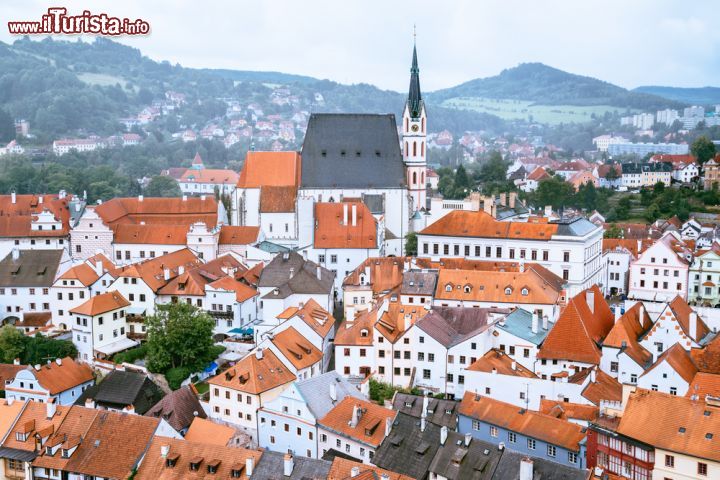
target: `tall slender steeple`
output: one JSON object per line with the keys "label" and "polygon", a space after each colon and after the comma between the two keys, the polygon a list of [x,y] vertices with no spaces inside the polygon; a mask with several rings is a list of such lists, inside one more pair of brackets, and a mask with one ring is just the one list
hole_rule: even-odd
{"label": "tall slender steeple", "polygon": [[409,92],[403,114],[402,134],[403,140],[403,158],[406,166],[408,191],[412,198],[412,207],[414,213],[426,209],[426,172],[427,168],[426,153],[426,140],[427,130],[425,106],[421,95],[416,43],[414,39]]}

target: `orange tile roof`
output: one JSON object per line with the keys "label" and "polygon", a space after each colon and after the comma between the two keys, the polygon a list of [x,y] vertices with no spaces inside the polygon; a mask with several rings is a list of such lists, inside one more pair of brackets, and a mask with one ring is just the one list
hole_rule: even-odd
{"label": "orange tile roof", "polygon": [[[207,285],[226,278],[230,281],[222,284],[229,290],[235,291],[241,288],[236,281],[228,276],[231,270],[239,271],[245,268],[244,265],[231,255],[227,254],[217,258],[205,264],[201,263],[186,270],[182,273],[172,278],[163,286],[159,289],[158,293],[162,295],[175,295],[204,296]],[[242,294],[245,295],[245,290],[242,290]]]}
{"label": "orange tile roof", "polygon": [[405,262],[411,257],[369,257],[344,279],[343,286],[360,286],[360,276],[364,275],[367,277],[365,281],[369,284],[375,294],[393,289],[402,283],[404,267]]}
{"label": "orange tile roof", "polygon": [[[625,435],[660,449],[720,462],[720,407],[707,405],[702,401],[694,401],[690,399],[653,391],[639,389],[629,396],[624,413],[617,429],[618,433]],[[662,421],[658,421],[658,412],[662,412]],[[706,438],[709,433],[712,438]]]}
{"label": "orange tile roof", "polygon": [[454,210],[421,231],[420,234],[425,235],[491,238],[507,238],[537,240],[549,240],[557,232],[558,224],[541,223],[507,222],[499,221],[483,211],[474,211]]}
{"label": "orange tile roof", "polygon": [[93,296],[81,305],[70,310],[70,313],[89,316],[96,316],[129,306],[130,302],[125,299],[122,294],[115,290]]}
{"label": "orange tile roof", "polygon": [[[673,312],[675,316],[686,335],[690,336],[690,315],[694,311],[683,298],[678,295],[668,305]],[[697,342],[705,337],[711,331],[699,315],[698,314],[696,324],[696,336],[693,340]]]}
{"label": "orange tile roof", "polygon": [[[601,355],[600,345],[602,341],[612,328],[614,324],[614,316],[598,287],[596,285],[581,292],[570,300],[568,304],[563,310],[541,346],[538,355],[539,359],[561,359],[593,364],[599,364]],[[594,313],[586,303],[586,295],[589,291],[593,292],[594,302]]]}
{"label": "orange tile roof", "polygon": [[[381,478],[385,478],[388,480],[413,480],[413,478],[402,474],[379,468],[373,465],[365,464],[337,456],[335,456],[328,474],[327,480],[350,480],[353,478],[363,478],[362,475],[371,474],[368,478],[374,480]],[[359,472],[358,476],[352,477],[352,468],[358,468]],[[387,477],[382,477],[383,474]]]}
{"label": "orange tile roof", "polygon": [[188,182],[210,184],[223,184],[236,185],[239,179],[239,174],[233,170],[225,169],[188,169],[183,174],[179,181],[184,182]]}
{"label": "orange tile roof", "polygon": [[428,311],[420,305],[405,305],[397,301],[390,300],[387,308],[377,320],[374,326],[390,343],[395,343],[407,330],[405,327],[407,319],[410,326],[414,325],[418,319],[426,315]]}
{"label": "orange tile roof", "polygon": [[[517,269],[491,271],[493,270],[455,270],[442,268],[439,272],[435,296],[439,300],[451,300],[477,302],[510,303],[515,304],[557,304],[563,290],[564,280],[541,266],[534,264],[528,264],[522,273]],[[507,296],[506,291],[507,286],[511,288],[511,293]],[[466,293],[466,287],[470,287],[470,291]],[[451,290],[447,291],[448,286]],[[523,294],[526,289],[527,293]]]}
{"label": "orange tile roof", "polygon": [[216,423],[208,419],[204,419],[199,417],[195,417],[192,422],[187,432],[184,437],[185,441],[203,443],[221,446],[226,446],[235,435],[235,430],[229,426]]}
{"label": "orange tile roof", "polygon": [[[24,404],[23,402],[15,401],[10,404],[4,399],[0,401],[0,439],[4,438],[6,433],[10,431],[11,428],[21,413]],[[3,381],[3,389],[4,387],[4,379],[0,374],[0,381]]]}
{"label": "orange tile roof", "polygon": [[210,228],[216,226],[217,220],[218,204],[213,194],[204,197],[170,198],[160,198],[148,197],[141,200],[137,197],[114,198],[97,206],[93,207],[105,224],[111,227],[115,227],[119,224],[138,224],[142,223],[158,225],[183,225],[188,226],[197,222],[203,222]]}
{"label": "orange tile roof", "polygon": [[179,274],[179,267],[182,266],[187,270],[203,263],[191,250],[185,248],[174,252],[141,262],[121,267],[111,272],[115,278],[122,277],[130,277],[141,278],[155,293],[169,282],[164,279],[164,268],[169,269],[171,279]]}
{"label": "orange tile roof", "polygon": [[[374,403],[350,396],[346,397],[321,419],[317,421],[319,426],[372,447],[378,447],[385,436],[386,419],[394,419],[397,412]],[[356,406],[362,412],[359,419],[354,427],[349,424]]]}
{"label": "orange tile roof", "polygon": [[[334,344],[337,346],[369,346],[373,345],[373,330],[377,317],[379,305],[369,310],[361,312],[358,316],[353,319],[345,319],[337,330],[335,335]],[[365,331],[365,335],[361,334]]]}
{"label": "orange tile roof", "polygon": [[69,269],[61,275],[58,279],[65,280],[78,280],[83,286],[89,286],[99,279],[94,265],[99,261],[102,265],[103,273],[113,270],[117,267],[104,255],[102,254],[97,254],[85,260],[84,262]]}
{"label": "orange tile roof", "polygon": [[292,364],[298,371],[307,368],[318,363],[322,360],[323,355],[321,351],[305,338],[293,327],[289,327],[281,332],[274,335],[271,341],[275,346]]}
{"label": "orange tile roof", "polygon": [[622,386],[617,380],[595,366],[593,369],[587,369],[579,372],[568,378],[568,383],[582,384],[589,375],[594,371],[595,373],[595,382],[589,382],[581,394],[585,398],[595,405],[599,405],[601,400],[622,401]]}
{"label": "orange tile roof", "polygon": [[[640,301],[625,312],[617,321],[603,341],[603,345],[610,347],[621,349],[632,359],[639,365],[644,368],[652,358],[652,354],[643,347],[637,340],[652,327],[652,322],[649,315]],[[643,313],[642,318],[640,316],[641,309]]]}
{"label": "orange tile roof", "polygon": [[700,372],[715,374],[720,374],[720,335],[718,335],[706,344],[704,348],[696,349],[691,349],[691,355],[695,364]]}
{"label": "orange tile roof", "polygon": [[[467,368],[470,371],[476,371],[490,373],[494,371],[498,374],[505,375],[509,375],[528,378],[539,378],[532,371],[519,364],[503,352],[496,349],[491,349]],[[515,363],[515,368],[512,367]]]}
{"label": "orange tile roof", "polygon": [[148,244],[171,245],[187,245],[187,235],[189,227],[186,225],[168,225],[146,224],[123,224],[121,227],[116,229],[113,240],[115,244]]}
{"label": "orange tile roof", "polygon": [[244,164],[237,184],[238,188],[259,188],[263,186],[298,186],[300,182],[301,162],[300,154],[297,152],[271,152],[249,151],[246,156]]}
{"label": "orange tile roof", "polygon": [[565,448],[572,451],[579,451],[581,442],[586,437],[582,427],[576,424],[533,411],[520,408],[514,405],[469,392],[466,392],[460,404],[459,413],[466,416],[515,432]]}
{"label": "orange tile roof", "polygon": [[[246,480],[250,478],[246,473],[246,460],[251,457],[256,466],[263,453],[257,450],[229,447],[180,439],[156,436],[151,442],[143,461],[134,477],[135,480],[168,480],[217,478],[222,479],[232,478],[232,471],[237,470],[241,472],[238,478]],[[169,447],[167,458],[172,458],[176,460],[175,466],[169,467],[166,463],[166,458],[162,456],[162,447]],[[190,470],[190,460],[201,459],[202,462],[197,471]],[[217,471],[213,474],[208,473],[207,466],[217,462]]]}
{"label": "orange tile roof", "polygon": [[528,180],[532,180],[539,181],[548,178],[550,178],[550,176],[547,172],[543,167],[536,167],[527,177]]}
{"label": "orange tile roof", "polygon": [[18,371],[28,368],[26,365],[0,364],[0,390],[4,390],[5,386],[5,382],[14,379]]}
{"label": "orange tile roof", "polygon": [[335,319],[331,314],[320,306],[314,299],[311,299],[299,307],[290,307],[277,317],[283,319],[288,319],[296,316],[300,318],[317,333],[324,339],[333,327]]}
{"label": "orange tile roof", "polygon": [[296,376],[286,368],[272,350],[262,349],[262,358],[258,359],[255,353],[249,354],[233,366],[224,372],[209,379],[208,383],[252,394],[259,394],[296,380]]}
{"label": "orange tile roof", "polygon": [[254,226],[235,226],[223,225],[221,228],[218,243],[221,245],[245,245],[257,242],[260,231],[260,227]]}
{"label": "orange tile roof", "polygon": [[[59,425],[54,428],[52,434],[48,439],[46,445],[51,446],[60,446],[60,448],[66,448],[78,443],[81,438],[85,436],[98,414],[98,410],[87,408],[80,406],[71,406]],[[58,452],[54,455],[50,455],[41,450],[38,457],[32,462],[34,467],[64,470],[73,457],[65,458]]]}
{"label": "orange tile roof", "polygon": [[[378,247],[377,230],[377,222],[365,204],[361,202],[339,202],[337,203],[315,203],[314,208],[315,221],[314,242],[315,248],[342,248],[373,249]],[[355,211],[356,222],[353,226],[353,211]],[[347,222],[343,221],[347,214]]]}
{"label": "orange tile roof", "polygon": [[247,285],[228,276],[219,279],[209,284],[210,287],[215,288],[220,288],[224,290],[233,291],[236,293],[236,300],[239,302],[243,302],[257,295],[259,291]]}
{"label": "orange tile roof", "polygon": [[262,186],[260,190],[259,212],[264,213],[290,213],[296,211],[297,186]]}
{"label": "orange tile roof", "polygon": [[[14,402],[25,407],[24,408],[17,421],[10,431],[1,446],[26,451],[35,451],[35,439],[33,435],[40,431],[54,431],[60,424],[71,407],[67,406],[57,406],[55,415],[51,418],[47,418],[47,404],[34,401],[29,401],[25,402]],[[29,434],[25,441],[19,441],[16,436],[17,432],[25,433]]]}
{"label": "orange tile roof", "polygon": [[41,366],[39,370],[33,369],[34,374],[41,386],[49,391],[50,395],[54,395],[94,379],[93,371],[87,364],[78,362],[69,357],[60,359],[60,364],[55,361]]}
{"label": "orange tile roof", "polygon": [[565,420],[582,420],[590,422],[596,420],[599,416],[599,407],[594,405],[589,405],[567,402],[555,401],[547,399],[541,399],[540,408],[539,412],[548,415]]}
{"label": "orange tile roof", "polygon": [[720,374],[715,374],[702,372],[698,372],[690,383],[688,390],[685,396],[689,398],[695,396],[702,401],[707,396],[720,397]]}
{"label": "orange tile roof", "polygon": [[[16,195],[16,200],[13,204],[11,195],[0,195],[0,237],[25,237],[32,236],[55,237],[68,235],[70,228],[70,214],[68,205],[73,198],[70,194],[61,199],[58,195]],[[45,210],[51,212],[56,220],[60,221],[62,226],[60,230],[32,230],[31,225],[32,219]],[[40,203],[41,196],[43,201]]]}
{"label": "orange tile roof", "polygon": [[628,250],[635,258],[647,248],[651,242],[640,240],[630,239],[603,238],[602,244],[603,252],[605,252],[622,248]]}
{"label": "orange tile roof", "polygon": [[654,364],[641,375],[641,377],[646,375],[663,362],[667,362],[687,383],[691,382],[697,373],[697,369],[692,360],[689,352],[684,349],[680,343],[676,343],[660,355]]}

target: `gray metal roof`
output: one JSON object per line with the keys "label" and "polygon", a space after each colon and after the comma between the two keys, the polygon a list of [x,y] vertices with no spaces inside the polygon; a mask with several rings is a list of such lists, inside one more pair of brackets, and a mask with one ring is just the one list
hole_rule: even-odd
{"label": "gray metal roof", "polygon": [[[364,399],[358,388],[339,375],[333,370],[322,375],[311,378],[297,383],[296,386],[305,400],[308,407],[316,419],[321,419],[340,402],[347,396],[352,396],[360,399]],[[336,399],[334,402],[330,397],[330,385],[335,383],[336,393]]]}
{"label": "gray metal roof", "polygon": [[[533,480],[585,480],[587,477],[587,470],[573,468],[549,461],[533,457]],[[505,450],[495,470],[493,480],[498,480],[515,479],[519,478],[520,466],[520,462],[526,455],[524,454]]]}
{"label": "gray metal roof", "polygon": [[298,455],[293,456],[294,467],[290,476],[284,476],[284,454],[268,450],[264,450],[262,455],[256,465],[252,475],[252,480],[273,480],[288,479],[293,480],[322,479],[327,478],[331,467],[331,462],[319,459],[313,459]]}
{"label": "gray metal roof", "polygon": [[[427,405],[426,420],[440,426],[445,426],[454,431],[457,427],[457,411],[459,404],[457,401],[432,398],[428,396]],[[393,409],[417,418],[422,416],[423,405],[424,401],[423,396],[397,392],[394,397],[393,402]]]}
{"label": "gray metal roof", "polygon": [[[274,287],[278,289],[277,294],[271,292],[265,296],[268,298],[285,298],[293,293],[316,294],[331,294],[335,276],[333,272],[305,259],[299,254],[295,252],[287,252],[278,255],[262,270],[259,281],[259,287]],[[320,270],[320,280],[317,276],[318,266]]]}
{"label": "gray metal roof", "polygon": [[415,270],[404,273],[400,294],[419,295],[434,295],[438,275],[438,271],[432,272],[424,272]]}
{"label": "gray metal roof", "polygon": [[549,331],[542,328],[542,319],[538,319],[538,329],[537,333],[532,333],[532,314],[521,308],[517,308],[513,312],[506,316],[504,320],[496,324],[495,328],[505,331],[519,338],[523,339],[536,345],[539,345],[543,342]]}
{"label": "gray metal roof", "polygon": [[37,453],[33,451],[29,451],[23,450],[7,447],[0,447],[0,459],[9,459],[28,462],[33,461],[37,457]]}
{"label": "gray metal roof", "polygon": [[568,221],[559,221],[556,235],[561,236],[577,236],[581,237],[601,228],[601,227],[591,222],[583,217],[578,217]]}
{"label": "gray metal roof", "polygon": [[138,372],[113,370],[100,382],[84,391],[75,403],[77,405],[84,405],[86,399],[93,399],[100,405],[123,407],[129,405],[133,405],[137,414],[143,415],[163,397],[162,390],[144,374]]}
{"label": "gray metal roof", "polygon": [[[465,442],[465,436],[454,432],[449,432],[445,444],[439,448],[430,466],[430,472],[451,480],[491,480],[494,476],[495,470],[503,455],[503,451],[498,449],[495,445],[476,439],[472,438],[467,446]],[[510,479],[516,477],[506,477]]]}
{"label": "gray metal roof", "polygon": [[301,188],[342,188],[375,189],[402,188],[406,187],[405,169],[402,157],[395,118],[393,114],[311,114],[302,148],[302,165]]}
{"label": "gray metal roof", "polygon": [[361,198],[363,202],[368,208],[373,215],[381,214],[385,212],[385,199],[383,195],[379,194],[363,194]]}
{"label": "gray metal roof", "polygon": [[12,250],[0,263],[0,287],[49,287],[53,284],[63,252],[62,250],[19,250],[17,253],[19,254],[18,259],[14,261]]}
{"label": "gray metal roof", "polygon": [[440,446],[440,433],[441,427],[428,422],[424,431],[421,431],[419,419],[403,413],[398,413],[390,433],[383,441],[376,451],[373,462],[376,466],[415,478],[425,478],[431,463]]}

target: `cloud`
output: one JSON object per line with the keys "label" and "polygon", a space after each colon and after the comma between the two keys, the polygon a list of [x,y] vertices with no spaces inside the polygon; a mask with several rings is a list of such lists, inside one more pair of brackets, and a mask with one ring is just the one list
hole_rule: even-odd
{"label": "cloud", "polygon": [[[84,9],[147,20],[153,29],[148,37],[122,38],[118,41],[134,46],[153,59],[180,63],[186,66],[280,71],[327,78],[345,83],[370,83],[386,89],[406,90],[412,43],[413,24],[417,24],[417,40],[423,90],[444,88],[479,77],[490,76],[523,62],[537,61],[578,74],[589,75],[630,88],[646,84],[697,86],[715,83],[720,73],[720,64],[717,57],[720,35],[712,23],[720,11],[720,4],[711,0],[684,2],[665,0],[560,0],[539,2],[535,0],[447,0],[441,3],[436,0],[336,0],[148,1],[99,2],[71,0],[63,3],[73,13]],[[33,0],[6,0],[2,6],[7,20],[37,19],[53,2]],[[6,30],[1,31],[0,40],[13,41]]]}

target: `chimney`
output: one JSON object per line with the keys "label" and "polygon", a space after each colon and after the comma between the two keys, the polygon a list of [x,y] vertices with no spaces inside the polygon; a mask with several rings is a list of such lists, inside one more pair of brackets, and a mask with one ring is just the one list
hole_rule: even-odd
{"label": "chimney", "polygon": [[207,200],[206,199],[206,195],[205,194],[201,194],[200,196],[200,200],[203,201]]}
{"label": "chimney", "polygon": [[62,189],[59,191],[59,195],[58,195],[60,199],[64,199],[66,197],[67,193],[64,189]]}
{"label": "chimney", "polygon": [[465,447],[469,447],[470,444],[472,439],[472,435],[471,433],[467,433],[465,434],[464,443]]}
{"label": "chimney", "polygon": [[263,350],[262,348],[258,348],[255,353],[256,359],[261,360],[263,359]]}
{"label": "chimney", "polygon": [[411,322],[412,318],[411,314],[405,314],[404,317],[404,330],[407,331],[411,326]]}
{"label": "chimney", "polygon": [[181,266],[178,266],[178,273],[179,275],[183,275],[185,272],[185,267],[183,265],[179,265]]}
{"label": "chimney", "polygon": [[11,202],[12,204],[16,204],[16,193],[17,192],[13,191],[11,193]]}
{"label": "chimney", "polygon": [[75,204],[75,210],[76,212],[80,212],[81,208],[81,204],[79,202]]}
{"label": "chimney", "polygon": [[318,280],[322,280],[322,274],[321,267],[318,265],[316,268],[316,275]]}
{"label": "chimney", "polygon": [[537,334],[538,332],[539,316],[536,310],[532,313],[531,330],[533,334]]}
{"label": "chimney", "polygon": [[392,429],[392,420],[388,417],[385,422],[385,437],[389,436],[390,433]]}
{"label": "chimney", "polygon": [[56,358],[55,361],[58,366],[62,366],[62,359],[60,358]]}
{"label": "chimney", "polygon": [[591,312],[594,314],[595,302],[595,293],[592,289],[588,289],[587,291],[586,289],[586,302]]}
{"label": "chimney", "polygon": [[525,265],[524,261],[521,260],[519,263],[518,269],[520,273],[524,273],[525,269]]}
{"label": "chimney", "polygon": [[246,459],[246,469],[245,467],[246,472],[245,472],[248,477],[251,477],[253,473],[254,469],[254,457],[251,456]]}
{"label": "chimney", "polygon": [[360,468],[356,466],[355,466],[351,468],[350,477],[352,478],[357,477],[360,473]]}
{"label": "chimney", "polygon": [[12,260],[15,261],[19,260],[20,252],[20,251],[17,247],[13,247],[12,252]]}
{"label": "chimney", "polygon": [[548,316],[546,315],[544,316],[543,317],[543,330],[548,330]]}
{"label": "chimney", "polygon": [[124,413],[135,414],[135,406],[130,404],[123,408],[123,411]]}
{"label": "chimney", "polygon": [[139,195],[138,196],[138,200],[139,202],[143,202],[144,198],[145,197],[141,194]]}
{"label": "chimney", "polygon": [[510,192],[509,195],[509,204],[508,206],[513,209],[515,208],[516,200],[517,196],[517,192]]}
{"label": "chimney", "polygon": [[352,416],[349,422],[349,426],[352,428],[356,427],[360,418],[362,414],[360,405],[356,403],[353,407],[353,409]]}
{"label": "chimney", "polygon": [[552,216],[552,206],[550,205],[548,205],[544,207],[544,216],[548,218]]}
{"label": "chimney", "polygon": [[19,358],[15,358],[13,361],[13,364],[16,365],[20,365],[20,360]]}
{"label": "chimney", "polygon": [[492,215],[492,211],[494,203],[493,197],[491,196],[485,196],[483,200],[483,209],[486,214],[491,215]]}
{"label": "chimney", "polygon": [[160,449],[161,458],[167,458],[168,454],[169,454],[170,446],[168,445],[162,445]]}
{"label": "chimney", "polygon": [[497,209],[496,205],[493,204],[491,208],[491,216],[494,218],[498,217],[497,216]]}
{"label": "chimney", "polygon": [[283,468],[283,472],[284,476],[288,477],[292,475],[292,472],[294,468],[294,462],[292,454],[286,453],[284,456]]}
{"label": "chimney", "polygon": [[506,206],[506,200],[507,196],[506,193],[500,193],[499,196],[499,204],[502,206]]}
{"label": "chimney", "polygon": [[337,401],[337,388],[335,382],[331,382],[329,386],[329,395],[330,397],[333,402]]}
{"label": "chimney", "polygon": [[351,214],[352,221],[352,225],[354,228],[357,224],[357,206],[354,202],[352,205],[352,216]]}
{"label": "chimney", "polygon": [[187,200],[187,195],[185,194],[183,194],[182,199],[183,202],[186,202]]}
{"label": "chimney", "polygon": [[85,402],[85,407],[87,408],[94,409],[95,407],[95,402],[92,398],[88,398]]}
{"label": "chimney", "polygon": [[443,445],[446,443],[448,434],[448,430],[447,426],[443,426],[441,429],[440,434],[440,444]]}
{"label": "chimney", "polygon": [[46,403],[46,415],[47,419],[52,419],[56,413],[56,411],[57,407],[55,402],[55,398],[49,398],[47,402]]}
{"label": "chimney", "polygon": [[420,428],[421,432],[424,432],[426,428],[426,418],[425,416],[421,416],[420,423]]}
{"label": "chimney", "polygon": [[347,203],[343,203],[343,225],[347,226],[348,224],[348,205]]}
{"label": "chimney", "polygon": [[517,370],[517,362],[515,361],[514,360],[511,364],[511,368],[513,371]]}
{"label": "chimney", "polygon": [[689,315],[689,335],[692,341],[697,341],[697,330],[698,316],[695,311],[691,311]]}
{"label": "chimney", "polygon": [[427,415],[429,400],[427,395],[423,396],[423,402],[421,416],[424,417]]}
{"label": "chimney", "polygon": [[100,260],[96,260],[95,265],[94,264],[96,275],[99,277],[103,275],[103,266],[101,261]]}
{"label": "chimney", "polygon": [[596,381],[596,372],[594,368],[593,368],[590,373],[590,383],[595,383]]}
{"label": "chimney", "polygon": [[163,271],[164,279],[165,281],[169,281],[170,279],[170,269],[168,268],[164,268]]}
{"label": "chimney", "polygon": [[38,204],[43,204],[44,200],[44,197],[41,195],[42,196],[38,196]]}
{"label": "chimney", "polygon": [[519,480],[533,480],[534,475],[533,468],[533,460],[528,457],[526,457],[521,460],[520,465]]}

